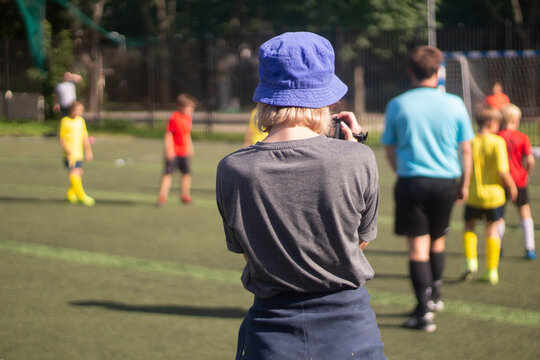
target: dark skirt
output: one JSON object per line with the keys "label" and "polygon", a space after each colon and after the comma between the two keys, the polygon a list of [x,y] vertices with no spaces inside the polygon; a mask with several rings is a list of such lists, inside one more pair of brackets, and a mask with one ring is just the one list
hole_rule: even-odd
{"label": "dark skirt", "polygon": [[255,298],[254,303],[240,327],[236,360],[307,360],[386,359],[375,315],[369,305],[370,296],[364,286],[357,289],[312,294],[284,293],[270,299]]}

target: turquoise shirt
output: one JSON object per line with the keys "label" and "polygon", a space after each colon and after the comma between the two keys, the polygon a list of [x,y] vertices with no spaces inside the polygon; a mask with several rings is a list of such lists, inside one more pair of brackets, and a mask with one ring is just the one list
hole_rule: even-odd
{"label": "turquoise shirt", "polygon": [[396,147],[396,156],[397,174],[401,177],[414,177],[418,176],[448,179],[461,177],[462,171],[458,151],[459,143],[473,138],[474,134],[469,116],[462,100],[457,96],[439,91],[435,88],[422,87],[412,89],[391,100],[386,107],[385,115],[386,119],[385,128],[381,140],[382,144]]}

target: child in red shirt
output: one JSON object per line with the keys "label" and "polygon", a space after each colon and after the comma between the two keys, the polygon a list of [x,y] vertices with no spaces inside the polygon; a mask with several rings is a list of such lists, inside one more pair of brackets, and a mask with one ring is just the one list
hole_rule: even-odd
{"label": "child in red shirt", "polygon": [[[525,258],[532,260],[536,259],[534,232],[534,225],[529,204],[528,183],[528,176],[532,171],[535,165],[535,161],[529,139],[526,135],[518,131],[519,124],[522,114],[520,109],[515,105],[511,104],[502,108],[501,112],[503,116],[502,129],[497,134],[505,139],[507,145],[510,173],[518,189],[518,196],[515,204],[518,208],[521,220],[521,225],[523,232],[526,253]],[[503,218],[499,224],[499,234],[501,238],[504,233],[505,225]]]}
{"label": "child in red shirt", "polygon": [[179,169],[181,173],[181,201],[184,203],[191,203],[192,199],[190,195],[191,181],[191,158],[193,154],[193,146],[191,138],[192,114],[196,106],[197,102],[195,98],[187,94],[180,94],[177,98],[177,110],[170,116],[164,138],[165,152],[165,166],[160,189],[157,205],[161,206],[166,202],[172,180],[172,174],[175,168]]}

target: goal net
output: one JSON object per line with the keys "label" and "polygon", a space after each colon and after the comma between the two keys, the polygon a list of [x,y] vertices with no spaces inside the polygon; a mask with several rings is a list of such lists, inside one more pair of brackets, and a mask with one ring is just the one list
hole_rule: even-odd
{"label": "goal net", "polygon": [[24,20],[27,32],[27,36],[29,41],[29,46],[37,67],[44,71],[45,57],[44,37],[42,24],[45,16],[45,0],[15,0]]}
{"label": "goal net", "polygon": [[537,146],[540,142],[538,134],[538,126],[540,122],[540,50],[526,50],[524,51],[450,52],[445,53],[446,73],[446,91],[462,97],[471,115],[476,104],[485,102],[485,97],[490,94],[493,82],[498,81],[503,85],[503,92],[509,96],[511,102],[520,107],[523,113],[522,126]]}

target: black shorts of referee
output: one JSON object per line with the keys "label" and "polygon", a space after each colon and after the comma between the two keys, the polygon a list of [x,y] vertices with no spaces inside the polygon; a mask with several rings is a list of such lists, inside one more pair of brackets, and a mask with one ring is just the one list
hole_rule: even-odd
{"label": "black shorts of referee", "polygon": [[429,234],[432,240],[438,239],[448,233],[451,212],[458,192],[459,184],[458,179],[445,179],[425,177],[399,177],[394,189],[395,205],[395,234],[411,237],[415,237]]}

